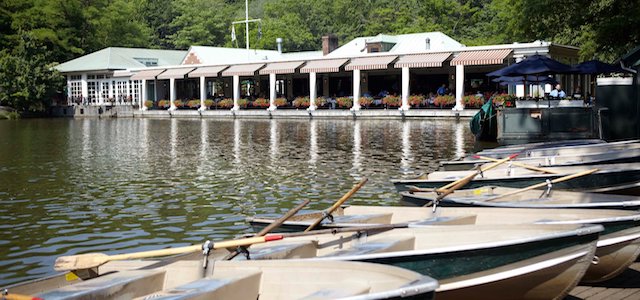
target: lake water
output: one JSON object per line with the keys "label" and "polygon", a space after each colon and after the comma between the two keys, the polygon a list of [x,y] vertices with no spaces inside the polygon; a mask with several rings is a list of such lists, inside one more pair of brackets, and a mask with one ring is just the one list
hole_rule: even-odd
{"label": "lake water", "polygon": [[243,219],[256,214],[279,216],[307,198],[313,199],[307,209],[323,209],[329,207],[363,177],[369,178],[368,183],[346,203],[355,204],[398,205],[399,197],[388,179],[412,176],[437,169],[439,160],[455,159],[473,151],[475,146],[466,120],[309,120],[221,120],[199,119],[38,119],[0,122],[0,286],[54,273],[52,266],[57,256],[91,252],[111,254],[201,243],[207,239],[221,240],[252,231]]}

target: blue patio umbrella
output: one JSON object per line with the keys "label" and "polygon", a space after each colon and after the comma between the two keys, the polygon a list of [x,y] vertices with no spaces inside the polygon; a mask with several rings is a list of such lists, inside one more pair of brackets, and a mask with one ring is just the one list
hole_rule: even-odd
{"label": "blue patio umbrella", "polygon": [[517,63],[487,74],[487,76],[495,77],[502,76],[518,76],[535,75],[566,74],[572,73],[573,69],[572,67],[542,55],[533,55]]}
{"label": "blue patio umbrella", "polygon": [[578,74],[591,74],[593,75],[598,74],[621,73],[629,73],[627,71],[618,66],[613,65],[609,64],[596,60],[590,60],[577,65],[573,66],[574,72]]}
{"label": "blue patio umbrella", "polygon": [[546,76],[541,76],[530,75],[526,76],[502,76],[491,80],[494,82],[500,83],[501,85],[514,84],[519,84],[527,82],[534,83],[557,84],[557,82],[554,78]]}

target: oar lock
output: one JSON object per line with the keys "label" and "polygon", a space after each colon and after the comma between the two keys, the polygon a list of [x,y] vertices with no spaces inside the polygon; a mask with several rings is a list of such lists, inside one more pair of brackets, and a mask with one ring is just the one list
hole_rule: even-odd
{"label": "oar lock", "polygon": [[209,240],[208,240],[202,245],[203,255],[203,269],[206,269],[208,264],[208,258],[211,251],[214,247],[214,243]]}
{"label": "oar lock", "polygon": [[327,212],[328,211],[323,211],[322,214],[323,219],[328,219],[329,221],[329,223],[334,223],[334,218],[332,214]]}

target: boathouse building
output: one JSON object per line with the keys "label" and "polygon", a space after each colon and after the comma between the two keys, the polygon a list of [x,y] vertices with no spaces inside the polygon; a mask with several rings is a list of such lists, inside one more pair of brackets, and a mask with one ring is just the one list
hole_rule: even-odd
{"label": "boathouse building", "polygon": [[[264,98],[270,102],[266,110],[273,111],[278,108],[277,99],[282,98],[290,101],[297,97],[309,97],[309,112],[319,108],[315,100],[342,97],[358,98],[371,95],[379,105],[379,98],[388,94],[395,94],[401,98],[400,111],[408,111],[411,107],[409,97],[414,94],[429,95],[443,85],[455,98],[454,112],[464,110],[463,99],[464,94],[493,91],[496,87],[485,74],[535,54],[546,55],[565,63],[574,64],[578,62],[578,48],[541,41],[468,47],[439,32],[399,35],[381,35],[355,38],[340,47],[334,35],[322,37],[322,51],[284,53],[276,50],[262,50],[199,46],[193,46],[184,51],[109,47],[61,64],[56,67],[67,79],[67,105],[102,106],[124,105],[131,106],[142,113],[149,108],[173,111],[184,105],[186,101],[199,100],[198,110],[207,110],[215,99],[233,99],[232,111],[238,111],[243,105],[242,99]],[[558,78],[568,91],[578,84],[586,87],[589,78],[567,75]],[[524,86],[508,86],[509,91],[524,96]],[[361,109],[359,101],[353,101],[350,110],[357,111]],[[323,107],[330,106],[323,100]]]}

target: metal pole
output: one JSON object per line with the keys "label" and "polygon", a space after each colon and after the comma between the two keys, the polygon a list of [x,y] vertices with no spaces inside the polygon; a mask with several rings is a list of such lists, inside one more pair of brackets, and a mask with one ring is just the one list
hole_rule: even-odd
{"label": "metal pole", "polygon": [[250,55],[249,36],[249,28],[248,9],[248,0],[245,0],[245,14],[246,20],[245,18],[246,34],[246,41],[247,57],[249,61]]}

